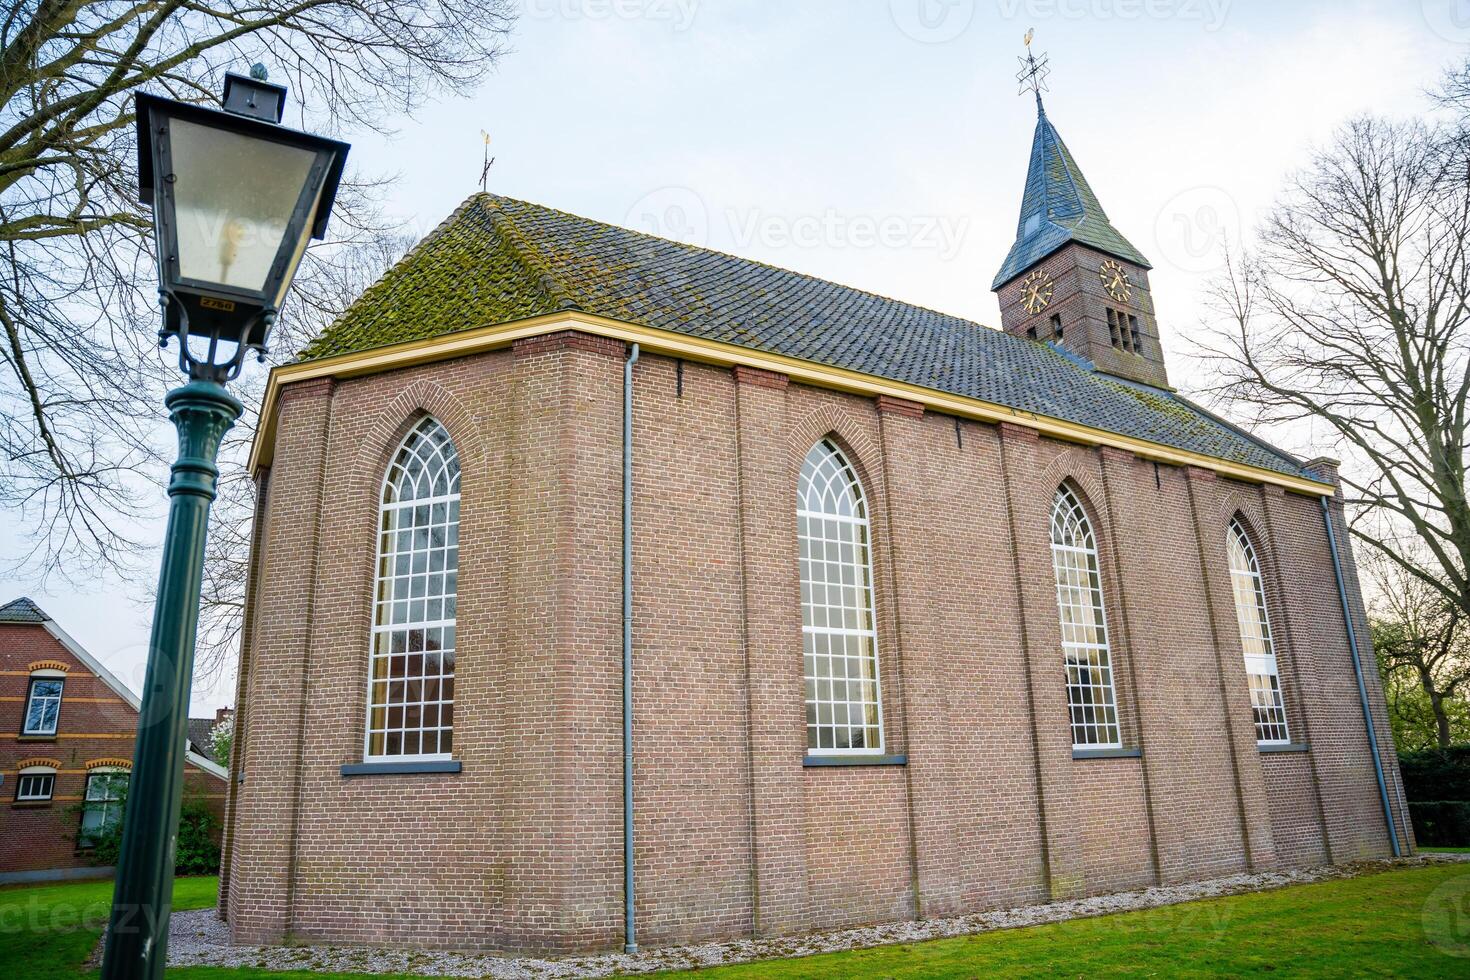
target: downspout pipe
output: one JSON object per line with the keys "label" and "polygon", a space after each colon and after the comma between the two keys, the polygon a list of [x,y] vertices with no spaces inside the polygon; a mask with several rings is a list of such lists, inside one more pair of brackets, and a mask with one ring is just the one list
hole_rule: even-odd
{"label": "downspout pipe", "polygon": [[1355,673],[1361,708],[1369,741],[1376,779],[1394,857],[1401,857],[1401,850],[1381,760],[1375,726],[1367,693],[1353,618],[1351,611],[1328,497],[1324,495],[1320,499],[1324,523]]}
{"label": "downspout pipe", "polygon": [[632,658],[632,504],[633,500],[632,441],[633,411],[633,369],[640,356],[640,345],[633,343],[624,364],[622,447],[623,452],[622,533],[622,683],[623,713],[622,717],[625,929],[625,953],[638,952],[635,934],[634,807],[632,721],[633,713]]}

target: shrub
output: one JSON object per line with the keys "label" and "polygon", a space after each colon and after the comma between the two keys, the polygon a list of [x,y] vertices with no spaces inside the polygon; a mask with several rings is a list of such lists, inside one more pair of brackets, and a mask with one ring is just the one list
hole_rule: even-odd
{"label": "shrub", "polygon": [[1409,800],[1415,802],[1446,801],[1470,801],[1470,744],[1458,744],[1445,749],[1432,749],[1399,755],[1405,793]]}
{"label": "shrub", "polygon": [[1409,808],[1416,841],[1421,846],[1437,847],[1448,846],[1470,846],[1470,801],[1451,800],[1410,802]]}
{"label": "shrub", "polygon": [[[216,841],[220,822],[204,800],[186,796],[182,802],[176,846],[175,873],[179,875],[204,875],[218,873],[220,860],[220,847]],[[91,863],[98,866],[116,866],[120,852],[123,820],[118,819],[91,836],[87,856]]]}

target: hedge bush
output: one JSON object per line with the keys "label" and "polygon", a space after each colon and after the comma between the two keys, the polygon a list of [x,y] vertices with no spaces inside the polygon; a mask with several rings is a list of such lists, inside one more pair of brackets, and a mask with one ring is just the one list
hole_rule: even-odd
{"label": "hedge bush", "polygon": [[[179,875],[205,875],[219,873],[220,847],[216,842],[219,821],[206,802],[198,798],[186,796],[181,807],[175,855],[175,873]],[[101,832],[93,836],[87,854],[92,864],[103,866],[116,866],[122,837],[122,820],[115,820]]]}
{"label": "hedge bush", "polygon": [[1419,846],[1437,847],[1470,846],[1470,801],[1451,800],[1435,801],[1409,802],[1409,808],[1416,841]]}
{"label": "hedge bush", "polygon": [[1436,749],[1400,754],[1400,764],[1406,797],[1412,802],[1470,801],[1470,744],[1458,744],[1445,749]]}

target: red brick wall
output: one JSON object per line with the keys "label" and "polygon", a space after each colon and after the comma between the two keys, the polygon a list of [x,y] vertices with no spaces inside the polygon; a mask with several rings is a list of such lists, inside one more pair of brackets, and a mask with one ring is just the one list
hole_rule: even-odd
{"label": "red brick wall", "polygon": [[[0,772],[5,776],[0,791],[0,874],[86,868],[92,866],[85,853],[77,850],[76,841],[89,766],[105,761],[130,764],[136,732],[137,712],[41,624],[0,624]],[[21,736],[32,664],[44,661],[67,665],[56,737]],[[57,770],[51,802],[16,802],[18,770],[26,765],[54,765]],[[220,779],[190,765],[186,770],[186,793],[204,797],[218,814],[222,814],[226,787]]]}
{"label": "red brick wall", "polygon": [[[1388,851],[1317,502],[1111,452],[1058,443],[1018,427],[982,425],[790,383],[778,375],[684,363],[653,355],[635,367],[635,775],[639,940],[655,944],[937,915]],[[622,933],[620,626],[621,346],[574,334],[465,359],[288,390],[281,412],[259,554],[237,736],[246,779],[235,787],[227,913],[242,941],[335,940],[558,951],[616,946]],[[360,761],[378,484],[396,444],[424,411],[441,419],[457,442],[463,470],[455,773],[343,777],[340,766]],[[904,766],[806,767],[794,507],[796,471],[811,443],[830,434],[860,471],[871,514],[886,752],[908,757]],[[1073,759],[1048,534],[1051,497],[1064,479],[1085,499],[1098,537],[1124,740],[1136,757]],[[1255,744],[1224,546],[1227,523],[1239,511],[1258,535],[1294,737],[1311,751],[1263,756]]]}
{"label": "red brick wall", "polygon": [[[1028,314],[1023,304],[1023,275],[997,291],[1003,330],[1018,336],[1028,336],[1028,330],[1035,328],[1038,341],[1054,340],[1053,316],[1062,317],[1063,343],[1067,349],[1096,365],[1100,370],[1156,386],[1168,386],[1168,378],[1146,269],[1080,245],[1068,244],[1032,268],[1052,278],[1053,297],[1039,314]],[[1113,347],[1107,319],[1109,308],[1137,316],[1142,346],[1137,353]],[[1100,277],[1101,264],[1109,260],[1120,263],[1130,278],[1130,298],[1124,303],[1107,294]]]}

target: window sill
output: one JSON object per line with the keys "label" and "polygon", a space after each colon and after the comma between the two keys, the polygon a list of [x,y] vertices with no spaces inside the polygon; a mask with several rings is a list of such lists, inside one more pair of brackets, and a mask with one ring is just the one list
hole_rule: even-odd
{"label": "window sill", "polygon": [[1309,751],[1308,745],[1303,743],[1277,743],[1265,744],[1257,743],[1258,752],[1263,754],[1286,753],[1305,753]]}
{"label": "window sill", "polygon": [[25,734],[24,733],[16,735],[16,740],[20,742],[56,742],[58,737],[54,734]]}
{"label": "window sill", "polygon": [[52,800],[33,800],[19,801],[12,801],[11,807],[14,809],[46,809],[52,806]]}
{"label": "window sill", "polygon": [[1142,753],[1140,748],[1111,748],[1085,749],[1073,748],[1071,757],[1075,760],[1104,759],[1133,758],[1140,758]]}
{"label": "window sill", "polygon": [[459,773],[462,768],[460,760],[444,760],[436,761],[384,762],[342,764],[340,771],[343,777],[375,775],[417,774],[426,773]]}
{"label": "window sill", "polygon": [[864,766],[907,765],[907,755],[886,755],[874,754],[870,755],[854,754],[852,755],[808,755],[803,758],[803,767]]}

